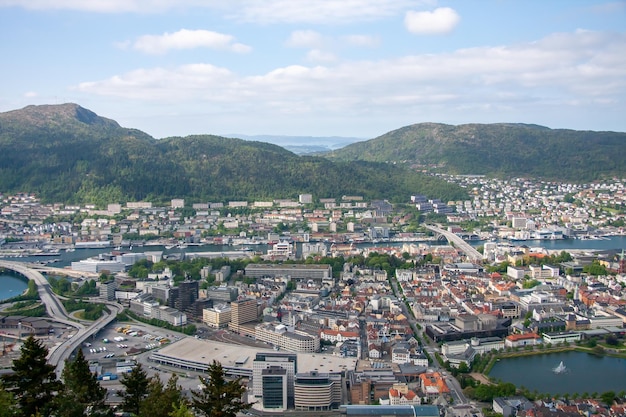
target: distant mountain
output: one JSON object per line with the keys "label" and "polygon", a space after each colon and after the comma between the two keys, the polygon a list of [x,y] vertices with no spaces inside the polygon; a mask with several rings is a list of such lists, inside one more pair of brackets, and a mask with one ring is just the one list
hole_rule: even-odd
{"label": "distant mountain", "polygon": [[296,198],[301,193],[310,193],[317,197],[340,197],[344,195],[362,195],[367,198],[384,198],[405,202],[411,194],[420,193],[444,199],[462,199],[467,194],[460,188],[437,179],[386,164],[363,162],[332,162],[324,158],[296,155],[278,146],[266,143],[208,135],[168,138],[157,140],[138,130],[120,127],[115,121],[104,118],[75,104],[58,105],[32,106],[0,114],[0,193],[33,192],[48,202],[88,202],[98,204],[139,200],[165,202],[172,198],[185,198],[191,201],[224,201],[230,199],[253,199]]}
{"label": "distant mountain", "polygon": [[240,139],[256,141],[271,143],[282,147],[292,152],[300,155],[307,154],[312,154],[331,151],[337,149],[347,146],[353,143],[367,140],[364,138],[332,136],[330,137],[304,136],[259,135],[226,134],[225,137],[240,138]]}
{"label": "distant mountain", "polygon": [[331,160],[384,162],[437,169],[443,172],[459,174],[482,174],[506,177],[519,176],[571,181],[589,181],[617,175],[623,177],[626,172],[626,133],[565,130],[525,124],[468,124],[456,126],[432,123],[421,123],[397,129],[374,139],[349,145],[325,155]]}

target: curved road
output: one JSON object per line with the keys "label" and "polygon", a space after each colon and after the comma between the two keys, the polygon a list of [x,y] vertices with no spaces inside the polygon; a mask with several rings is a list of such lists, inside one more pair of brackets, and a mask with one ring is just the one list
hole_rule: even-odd
{"label": "curved road", "polygon": [[0,267],[12,270],[21,274],[27,278],[34,281],[37,285],[40,299],[45,306],[48,314],[53,320],[76,328],[77,332],[74,336],[53,348],[49,352],[48,359],[49,363],[56,367],[57,375],[60,379],[65,364],[65,360],[85,341],[92,335],[97,333],[115,319],[117,315],[124,309],[120,304],[112,302],[105,302],[111,311],[111,312],[92,323],[87,327],[71,319],[63,305],[54,293],[45,277],[39,272],[19,262],[4,261],[0,261]]}
{"label": "curved road", "polygon": [[464,252],[469,259],[473,261],[482,261],[483,255],[457,235],[434,225],[424,225],[427,229],[445,236],[448,241],[454,243],[455,247]]}

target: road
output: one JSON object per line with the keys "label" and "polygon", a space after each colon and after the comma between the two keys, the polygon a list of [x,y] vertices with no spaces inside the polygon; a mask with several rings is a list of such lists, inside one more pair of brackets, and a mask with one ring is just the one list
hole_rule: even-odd
{"label": "road", "polygon": [[77,333],[70,338],[65,340],[60,344],[50,350],[48,356],[48,362],[52,365],[56,367],[57,377],[60,377],[64,368],[66,359],[85,341],[92,335],[98,332],[116,318],[117,314],[121,312],[123,308],[120,304],[112,302],[106,302],[106,304],[111,311],[99,319],[87,326],[77,322],[70,317],[58,297],[54,293],[45,277],[39,272],[19,262],[4,261],[0,261],[0,267],[12,270],[21,274],[37,284],[39,297],[44,305],[49,316],[55,321],[77,329]]}
{"label": "road", "polygon": [[474,261],[482,261],[483,255],[479,252],[473,247],[462,239],[457,235],[439,227],[434,225],[424,225],[427,229],[445,236],[447,240],[455,245],[455,247],[465,253],[469,260]]}

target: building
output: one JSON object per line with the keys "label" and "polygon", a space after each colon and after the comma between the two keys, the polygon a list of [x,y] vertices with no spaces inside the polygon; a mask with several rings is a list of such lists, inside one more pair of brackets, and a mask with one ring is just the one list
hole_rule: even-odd
{"label": "building", "polygon": [[438,372],[427,372],[419,375],[420,388],[423,393],[429,398],[436,398],[442,395],[446,395],[450,393],[450,390],[445,381],[442,375]]}
{"label": "building", "polygon": [[255,327],[255,336],[256,340],[263,341],[272,345],[276,348],[286,350],[292,352],[309,352],[311,353],[319,351],[320,345],[320,338],[301,331],[290,329],[285,324],[275,323],[261,323]]}
{"label": "building", "polygon": [[257,353],[253,362],[252,385],[252,395],[257,398],[264,397],[263,386],[263,371],[273,367],[281,368],[285,370],[287,389],[287,408],[293,407],[294,391],[294,381],[297,370],[297,355],[292,353],[284,353],[276,352],[274,353]]}
{"label": "building", "polygon": [[262,401],[263,409],[275,411],[285,411],[288,407],[288,381],[287,370],[279,366],[271,366],[261,371],[262,387]]}
{"label": "building", "polygon": [[[170,295],[169,305],[181,311],[186,311],[198,298],[198,294],[199,282],[195,280],[186,280],[179,283],[177,291],[171,291]],[[174,297],[174,293],[176,296]]]}
{"label": "building", "polygon": [[342,387],[340,374],[319,373],[316,371],[305,373],[298,373],[295,378],[294,391],[295,410],[312,411],[324,411],[338,408],[341,403]]}
{"label": "building", "polygon": [[228,325],[229,329],[237,333],[241,333],[241,325],[257,321],[259,316],[257,299],[245,299],[243,300],[233,301],[231,304],[231,321]]}
{"label": "building", "polygon": [[231,302],[237,299],[238,293],[238,289],[235,287],[222,286],[218,287],[214,287],[207,289],[207,297],[216,301]]}
{"label": "building", "polygon": [[227,327],[231,319],[232,310],[230,306],[225,304],[219,304],[211,308],[207,308],[203,310],[203,314],[202,321],[210,327],[216,328],[220,328]]}
{"label": "building", "polygon": [[110,281],[100,283],[100,289],[99,293],[101,298],[108,301],[113,301],[115,300],[115,296],[116,284],[114,280],[110,280]]}
{"label": "building", "polygon": [[245,275],[254,278],[269,277],[273,278],[278,277],[288,277],[293,280],[300,281],[304,281],[309,280],[326,282],[327,281],[334,285],[332,270],[331,265],[314,265],[292,264],[248,264],[245,269]]}

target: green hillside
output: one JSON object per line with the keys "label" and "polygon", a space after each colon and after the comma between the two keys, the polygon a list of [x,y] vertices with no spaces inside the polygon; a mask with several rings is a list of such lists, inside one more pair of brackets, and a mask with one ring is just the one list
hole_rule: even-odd
{"label": "green hillside", "polygon": [[208,135],[155,139],[140,131],[121,127],[114,121],[100,117],[94,113],[75,104],[35,106],[0,114],[0,193],[31,192],[48,202],[104,203],[143,200],[162,202],[174,198],[185,198],[191,201],[222,201],[230,199],[248,199],[294,198],[301,193],[310,193],[317,197],[340,197],[344,195],[362,195],[368,198],[383,198],[405,202],[411,194],[419,193],[448,200],[466,198],[465,191],[454,185],[395,166],[372,162],[332,162],[323,158],[298,156],[276,145]]}
{"label": "green hillside", "polygon": [[401,163],[416,167],[436,168],[442,172],[457,174],[481,174],[505,177],[519,176],[572,181],[590,181],[617,175],[623,175],[626,171],[626,133],[564,130],[555,130],[535,125],[513,124],[471,124],[455,126],[442,124],[424,123],[404,127],[390,132],[372,140],[356,143],[326,155],[330,160],[352,160]]}

